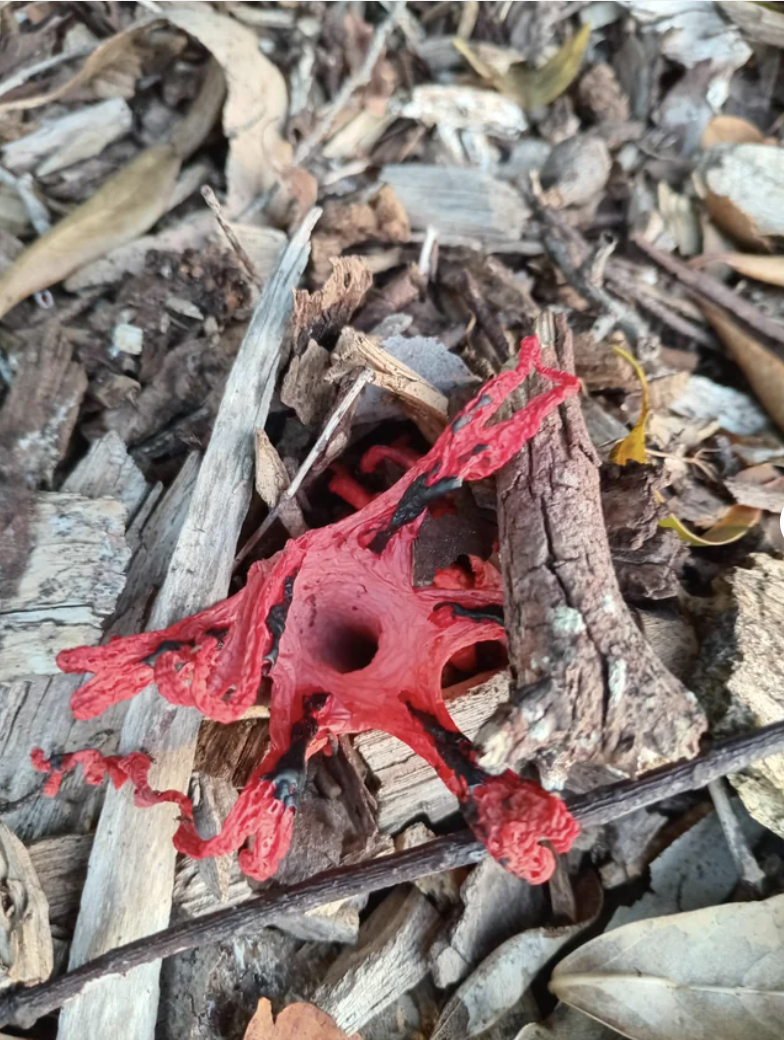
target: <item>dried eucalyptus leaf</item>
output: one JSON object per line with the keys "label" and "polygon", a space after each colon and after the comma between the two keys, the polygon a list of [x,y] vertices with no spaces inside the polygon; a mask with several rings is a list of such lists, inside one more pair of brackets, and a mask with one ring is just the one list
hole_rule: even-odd
{"label": "dried eucalyptus leaf", "polygon": [[634,1040],[706,1040],[715,1036],[727,1040],[777,1040],[781,1034],[781,1020],[784,1003],[784,894],[761,902],[732,904],[634,922],[593,939],[563,960],[555,969],[549,987],[556,997]]}

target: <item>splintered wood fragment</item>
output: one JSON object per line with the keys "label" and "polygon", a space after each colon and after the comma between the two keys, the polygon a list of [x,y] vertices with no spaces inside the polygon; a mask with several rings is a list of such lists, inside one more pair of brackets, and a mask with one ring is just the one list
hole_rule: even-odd
{"label": "splintered wood fragment", "polygon": [[428,950],[442,922],[436,908],[415,888],[406,889],[401,887],[388,896],[373,912],[360,929],[359,942],[356,948],[344,951],[331,966],[311,1001],[329,1014],[343,1030],[349,1034],[361,1029],[372,1018],[404,993],[418,984],[429,973]]}
{"label": "splintered wood fragment", "polygon": [[88,453],[74,468],[62,485],[62,491],[75,493],[90,498],[114,497],[120,500],[126,508],[128,521],[132,520],[149,492],[149,486],[143,474],[129,454],[122,439],[115,431],[110,431],[92,445]]}
{"label": "splintered wood fragment", "polygon": [[16,984],[28,985],[42,981],[50,976],[53,966],[53,945],[49,922],[49,908],[28,852],[24,845],[4,823],[0,822],[0,990]]}
{"label": "splintered wood fragment", "polygon": [[32,499],[29,533],[30,547],[25,567],[15,589],[9,587],[0,596],[0,681],[10,681],[26,676],[56,674],[55,659],[59,651],[76,645],[93,644],[101,639],[103,621],[112,611],[125,582],[124,570],[131,555],[125,544],[125,506],[114,498],[91,499],[64,493],[40,493]]}
{"label": "splintered wood fragment", "polygon": [[[560,786],[570,778],[583,788],[601,781],[604,766],[634,774],[695,753],[706,721],[695,697],[663,666],[635,623],[621,595],[612,562],[602,511],[597,461],[582,419],[579,398],[572,399],[546,419],[541,430],[499,474],[498,488],[501,553],[512,687],[511,699],[478,734],[484,768],[498,771],[521,760],[536,760],[549,781]],[[573,371],[570,334],[561,322],[558,349],[551,321],[543,320],[539,328],[544,364]],[[518,401],[536,391],[525,388]]]}
{"label": "splintered wood fragment", "polygon": [[[40,1017],[84,991],[99,980],[184,951],[229,939],[243,931],[271,923],[280,912],[305,911],[342,898],[347,898],[414,881],[435,872],[479,863],[488,854],[485,848],[467,829],[402,852],[353,865],[342,866],[281,890],[261,894],[236,907],[220,910],[193,921],[183,922],[110,951],[84,965],[50,981],[0,997],[0,1027],[11,1023],[28,1028]],[[704,786],[718,777],[739,772],[750,764],[784,751],[784,722],[715,744],[711,749],[693,760],[655,770],[637,780],[619,782],[566,800],[571,812],[582,826],[606,824],[663,800]]]}
{"label": "splintered wood fragment", "polygon": [[443,431],[448,421],[446,397],[415,371],[382,348],[376,340],[348,326],[343,330],[332,355],[333,367],[326,378],[332,380],[342,377],[346,372],[367,365],[375,374],[375,385],[386,390],[397,398],[406,412],[430,442],[434,442]]}
{"label": "splintered wood fragment", "polygon": [[530,210],[514,187],[477,169],[421,164],[386,165],[382,170],[381,179],[391,186],[407,212],[412,228],[425,231],[430,227],[435,229],[442,244],[473,243],[491,249],[512,245],[522,238],[525,224],[530,216]]}
{"label": "splintered wood fragment", "polygon": [[[283,338],[292,307],[294,290],[308,260],[310,234],[319,214],[315,209],[300,225],[266,285],[229,376],[210,442],[201,467],[187,516],[149,623],[151,628],[159,628],[213,604],[227,594],[236,542],[252,494],[254,431],[264,425],[273,392]],[[166,926],[171,906],[175,853],[171,840],[175,826],[174,812],[167,810],[139,813],[129,792],[108,790],[99,821],[71,953],[70,967],[75,967],[131,936],[139,937]],[[153,1035],[157,1010],[160,963],[149,963],[120,979],[111,979],[89,990],[66,1007],[60,1021],[59,1040],[80,1040],[85,1036],[122,1036],[127,1040],[148,1040]],[[200,719],[197,713],[171,705],[149,687],[130,704],[120,740],[124,752],[144,747],[155,759],[152,780],[163,788],[185,790],[190,777]]]}

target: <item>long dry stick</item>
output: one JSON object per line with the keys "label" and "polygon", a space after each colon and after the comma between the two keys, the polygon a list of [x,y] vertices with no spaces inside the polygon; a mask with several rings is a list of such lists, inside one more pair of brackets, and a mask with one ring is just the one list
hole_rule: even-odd
{"label": "long dry stick", "polygon": [[[98,979],[188,950],[229,939],[248,928],[258,929],[282,912],[305,912],[323,904],[368,893],[402,883],[407,883],[432,873],[476,863],[486,856],[486,849],[469,831],[463,831],[402,852],[363,863],[329,870],[294,886],[257,896],[238,905],[183,922],[110,951],[57,978],[4,996],[0,1001],[0,1028],[9,1024],[27,1029],[41,1016],[61,1006]],[[784,721],[720,743],[694,760],[656,770],[635,781],[624,781],[566,800],[572,812],[583,826],[607,823],[666,798],[701,787],[726,774],[739,771],[751,763],[784,750]]]}

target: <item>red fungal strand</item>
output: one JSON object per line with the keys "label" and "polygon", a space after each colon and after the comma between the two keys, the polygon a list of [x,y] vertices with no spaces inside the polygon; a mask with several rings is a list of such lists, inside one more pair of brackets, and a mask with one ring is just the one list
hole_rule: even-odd
{"label": "red fungal strand", "polygon": [[[237,720],[255,703],[263,676],[271,681],[270,746],[216,837],[202,839],[194,827],[189,800],[177,791],[156,792],[148,785],[149,759],[145,756],[103,757],[94,752],[78,752],[48,761],[37,751],[36,766],[51,772],[45,791],[55,794],[64,772],[81,762],[88,782],[97,784],[107,772],[114,784],[133,782],[137,804],[177,803],[182,818],[174,840],[177,849],[197,858],[241,850],[240,865],[250,877],[271,877],[289,844],[306,761],[336,735],[380,729],[402,740],[432,765],[465,805],[468,820],[493,854],[517,874],[541,882],[553,868],[552,853],[538,843],[544,838],[558,851],[566,851],[578,830],[561,801],[512,773],[492,778],[476,768],[473,748],[456,730],[443,699],[440,677],[449,660],[469,660],[476,643],[503,640],[501,579],[494,565],[470,558],[471,573],[449,567],[430,588],[413,586],[413,549],[424,516],[465,480],[486,478],[504,464],[538,429],[544,417],[580,387],[574,376],[541,367],[537,339],[530,337],[522,342],[518,368],[492,379],[450,425],[422,459],[398,446],[366,454],[368,468],[384,457],[409,467],[396,485],[373,497],[338,466],[330,486],[359,509],[332,526],[308,531],[270,559],[253,564],[242,592],[168,628],[60,653],[57,664],[66,672],[92,672],[92,677],[74,695],[71,706],[77,718],[90,718],[156,682],[162,697],[223,723]],[[496,408],[533,368],[553,385],[506,421],[490,424]]]}
{"label": "red fungal strand", "polygon": [[420,461],[421,455],[413,450],[399,445],[376,445],[367,450],[363,455],[360,461],[360,468],[362,472],[367,474],[372,473],[380,466],[383,461],[391,461],[406,471]]}
{"label": "red fungal strand", "polygon": [[332,469],[333,474],[328,485],[330,491],[339,496],[356,510],[361,510],[373,501],[374,496],[361,485],[342,464],[333,464]]}

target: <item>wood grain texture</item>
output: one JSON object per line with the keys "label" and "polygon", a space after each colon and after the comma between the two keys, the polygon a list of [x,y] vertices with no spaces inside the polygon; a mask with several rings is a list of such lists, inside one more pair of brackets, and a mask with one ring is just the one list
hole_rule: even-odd
{"label": "wood grain texture", "polygon": [[[274,387],[283,336],[293,304],[292,294],[308,260],[310,232],[319,214],[314,210],[294,235],[263,291],[228,379],[212,436],[197,480],[189,511],[149,623],[157,629],[219,601],[228,591],[237,540],[253,488],[254,429],[264,425]],[[108,791],[95,838],[69,963],[73,968],[117,945],[165,927],[171,908],[175,853],[171,840],[175,829],[175,813],[170,806],[139,812],[134,806],[131,791]],[[59,1040],[81,1040],[86,1036],[121,1036],[126,1040],[153,1040],[158,1003],[160,962],[152,962],[121,978],[106,980],[68,1004],[60,1018]],[[121,748],[124,753],[144,746],[156,759],[150,782],[162,788],[186,789],[191,773],[200,718],[198,712],[172,706],[151,686],[132,702],[121,734]]]}

